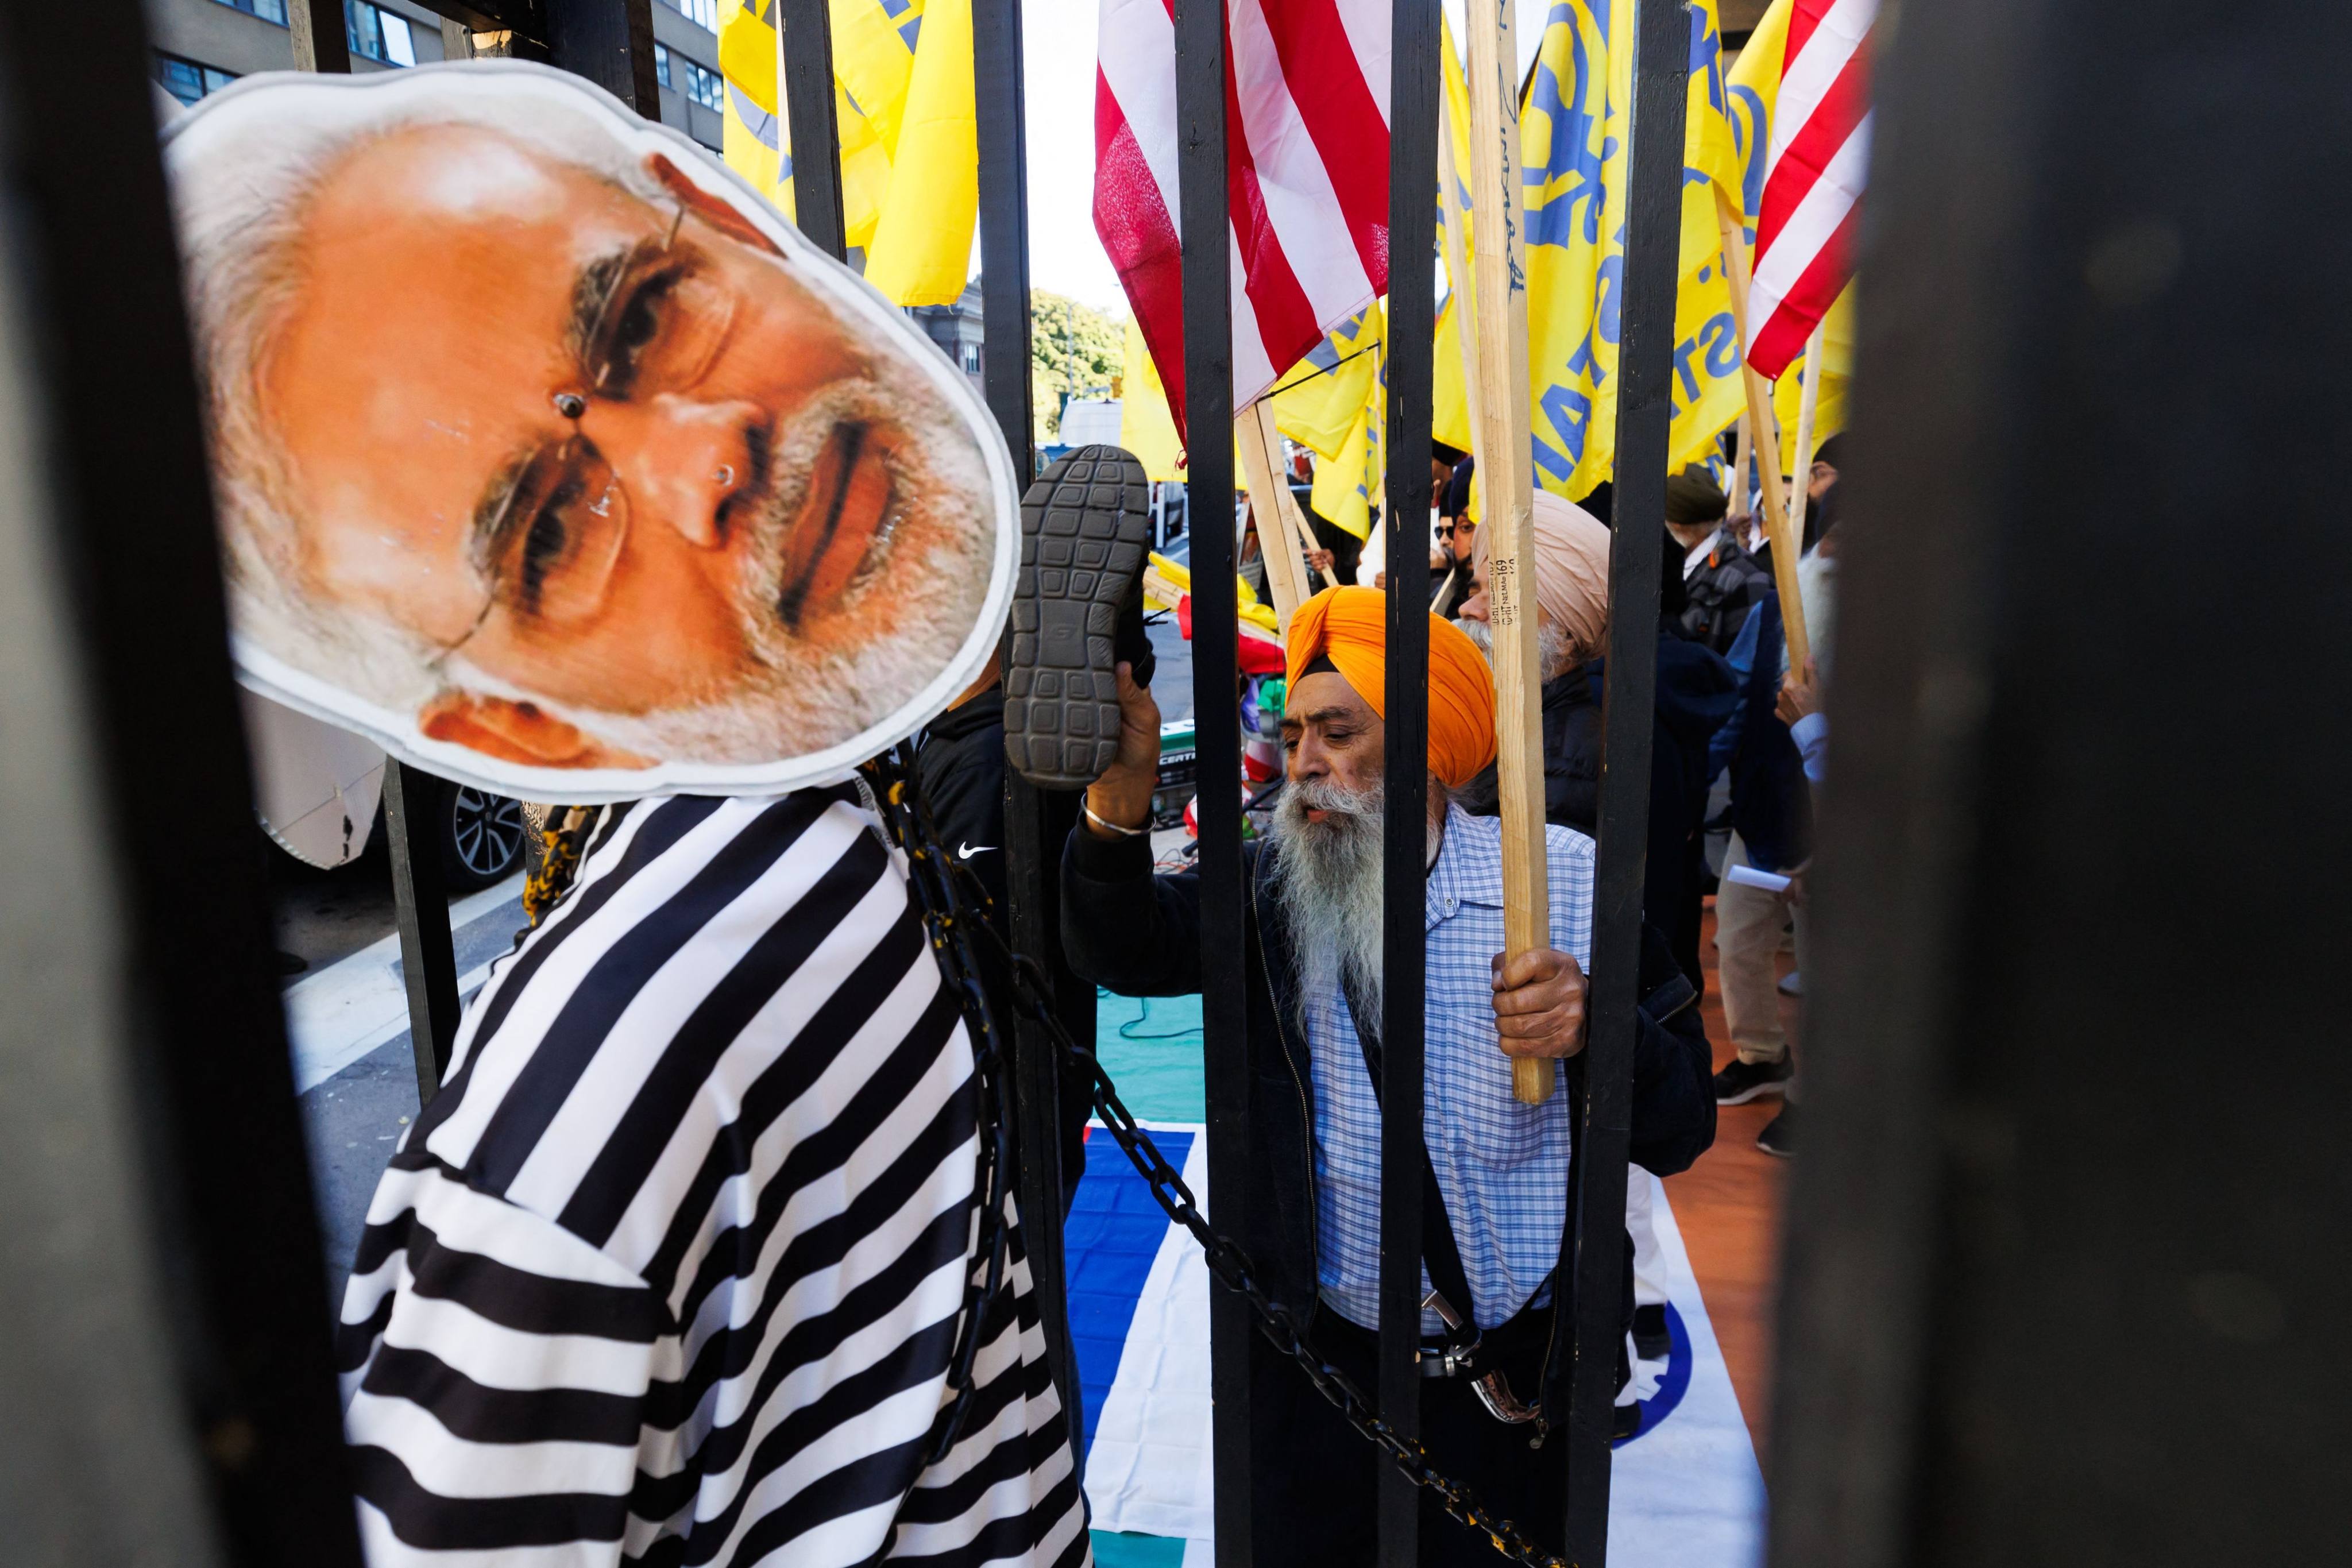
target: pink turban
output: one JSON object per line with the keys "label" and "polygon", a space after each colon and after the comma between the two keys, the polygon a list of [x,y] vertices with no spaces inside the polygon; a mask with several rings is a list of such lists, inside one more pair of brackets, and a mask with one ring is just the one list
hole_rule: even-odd
{"label": "pink turban", "polygon": [[[1611,531],[1580,506],[1540,489],[1533,497],[1536,598],[1543,618],[1559,628],[1580,661],[1603,653],[1609,620],[1608,584]],[[1483,576],[1489,554],[1490,522],[1475,529],[1474,547],[1475,568]]]}

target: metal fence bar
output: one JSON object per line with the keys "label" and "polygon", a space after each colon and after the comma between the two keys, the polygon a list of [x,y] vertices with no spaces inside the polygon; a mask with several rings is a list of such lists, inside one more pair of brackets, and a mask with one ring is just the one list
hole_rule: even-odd
{"label": "metal fence bar", "polygon": [[[2000,0],[1880,11],[1854,419],[1837,525],[1838,620],[1806,970],[1803,1153],[1792,1174],[1774,1400],[1772,1562],[1814,1568],[1993,1563],[2286,1564],[2340,1558],[2352,1533],[2352,1493],[2340,1483],[2352,1326],[2352,1235],[2341,1222],[2343,988],[2348,839],[2339,806],[2352,716],[2326,697],[2352,677],[2352,595],[2293,521],[2337,515],[2341,468],[2308,458],[2352,429],[2336,269],[2309,264],[2352,236],[2344,205],[2305,199],[2352,176],[2342,70],[2352,19],[2343,7]],[[2150,627],[2179,628],[2183,654],[2149,679]]]}
{"label": "metal fence bar", "polygon": [[[1422,1197],[1427,782],[1430,445],[1434,298],[1422,261],[1434,252],[1439,66],[1438,8],[1422,0],[1394,0],[1391,14],[1390,254],[1392,283],[1389,310],[1385,453],[1387,591],[1383,881],[1384,887],[1381,1125],[1381,1244],[1377,1398],[1381,1415],[1407,1439],[1418,1436],[1422,1381],[1417,1363],[1423,1222]],[[1381,1568],[1416,1568],[1421,1489],[1391,1465],[1380,1467],[1376,1528]]]}
{"label": "metal fence bar", "polygon": [[649,121],[659,121],[660,109],[653,50],[651,0],[546,0],[546,41],[551,63],[602,86]]}
{"label": "metal fence bar", "polygon": [[[981,232],[984,388],[1022,484],[1034,470],[1023,37],[1019,0],[976,0],[973,14]],[[1069,1337],[1064,1258],[1061,1087],[1058,1057],[1049,1035],[1029,1019],[1007,1017],[1013,1026],[1023,1242],[1034,1282],[1048,1363],[1070,1421],[1074,1458],[1083,1466],[1077,1374]],[[1063,1025],[1076,1039],[1093,1039],[1094,990],[1069,974],[1058,938],[1058,870],[1061,847],[1076,817],[1077,795],[1041,791],[1007,767],[1004,845],[1013,949],[1045,957]]]}
{"label": "metal fence bar", "polygon": [[450,1065],[460,1010],[441,837],[445,829],[440,809],[446,785],[409,764],[393,762],[386,764],[383,793],[398,935],[410,1020],[412,1048],[420,1107],[433,1099]]}
{"label": "metal fence bar", "polygon": [[[48,514],[41,547],[65,587],[63,636],[80,665],[68,697],[95,747],[104,879],[88,889],[114,908],[121,984],[93,1005],[122,1020],[105,1100],[137,1148],[111,1172],[142,1210],[131,1237],[83,1236],[66,1215],[10,1209],[13,1248],[1,1294],[15,1302],[110,1248],[137,1247],[152,1297],[75,1302],[85,1346],[169,1323],[169,1338],[116,1346],[127,1361],[161,1353],[173,1385],[163,1405],[106,1411],[114,1422],[154,1423],[190,1457],[223,1542],[219,1559],[205,1552],[202,1534],[155,1543],[154,1558],[341,1568],[359,1564],[324,1299],[325,1272],[274,968],[249,776],[233,677],[196,378],[155,131],[151,45],[135,0],[91,0],[66,30],[35,6],[0,6],[0,188],[16,373],[32,380]],[[10,1518],[2,1558],[99,1563],[106,1521]],[[11,732],[0,742],[12,777],[37,752],[71,744],[68,734]],[[60,1122],[41,1130],[63,1160],[105,1128]],[[18,1094],[33,1061],[10,1052],[5,1093]],[[76,1471],[106,1474],[104,1455],[77,1455]],[[146,1497],[93,1500],[80,1500],[140,1511]],[[39,628],[10,621],[10,642]],[[29,1434],[10,1412],[11,1441]]]}
{"label": "metal fence bar", "polygon": [[[388,759],[383,776],[383,802],[388,836],[387,853],[394,897],[395,925],[409,1011],[412,1061],[420,1107],[434,1099],[452,1057],[460,1008],[437,815],[441,784],[420,770]],[[351,68],[341,0],[296,0],[289,11],[295,26],[296,68],[346,72]]]}
{"label": "metal fence bar", "polygon": [[287,16],[296,70],[347,74],[351,69],[343,0],[288,0]]}
{"label": "metal fence bar", "polygon": [[824,0],[775,0],[782,40],[782,76],[797,226],[818,247],[837,258],[845,257],[845,225],[838,156],[838,140],[828,9]]}
{"label": "metal fence bar", "polygon": [[[1194,697],[1197,757],[1204,1058],[1211,1205],[1234,1206],[1246,1189],[1249,1134],[1240,784],[1241,774],[1236,598],[1227,584],[1234,580],[1233,391],[1225,90],[1225,9],[1222,0],[1175,0],[1180,158],[1179,188],[1188,468],[1186,512],[1192,545]],[[1246,1304],[1237,1294],[1213,1284],[1211,1322],[1215,1552],[1218,1568],[1247,1568],[1253,1558],[1249,1372],[1255,1330]]]}
{"label": "metal fence bar", "polygon": [[1631,1077],[1642,941],[1664,493],[1671,415],[1689,36],[1688,12],[1675,0],[1637,0],[1614,496],[1595,910],[1582,1117],[1574,1137],[1578,1215],[1559,1277],[1572,1280],[1574,1315],[1567,1461],[1569,1498],[1567,1557],[1586,1568],[1600,1568],[1607,1551],[1613,1404],[1624,1332],[1622,1318]]}

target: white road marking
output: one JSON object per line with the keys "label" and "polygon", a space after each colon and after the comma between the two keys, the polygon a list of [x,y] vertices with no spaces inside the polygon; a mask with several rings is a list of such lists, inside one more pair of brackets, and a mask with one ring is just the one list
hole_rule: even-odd
{"label": "white road marking", "polygon": [[[298,1093],[309,1091],[407,1029],[408,1007],[403,977],[394,966],[400,953],[397,931],[289,987],[282,994]],[[523,879],[520,873],[451,905],[451,927],[457,933],[520,897]],[[483,964],[458,978],[461,997],[480,985],[489,966]]]}

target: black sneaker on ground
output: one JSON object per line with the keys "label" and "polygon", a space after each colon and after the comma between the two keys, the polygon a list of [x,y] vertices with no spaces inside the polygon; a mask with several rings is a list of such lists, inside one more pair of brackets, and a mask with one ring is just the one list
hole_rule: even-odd
{"label": "black sneaker on ground", "polygon": [[1636,1355],[1639,1359],[1652,1361],[1667,1359],[1671,1352],[1671,1338],[1663,1304],[1636,1306],[1633,1319],[1632,1332]]}
{"label": "black sneaker on ground", "polygon": [[1717,1103],[1720,1106],[1740,1105],[1765,1095],[1781,1093],[1793,1072],[1786,1058],[1775,1062],[1751,1063],[1737,1059],[1714,1075],[1713,1083]]}
{"label": "black sneaker on ground", "polygon": [[1135,663],[1139,684],[1150,683],[1148,638],[1135,650],[1140,628],[1139,584],[1150,536],[1149,484],[1140,463],[1118,447],[1088,445],[1056,459],[1024,498],[1022,563],[1012,614],[1011,652],[1004,671],[1004,723],[1008,761],[1040,789],[1076,790],[1094,782],[1116,755],[1120,728],[1115,666],[1123,658]]}
{"label": "black sneaker on ground", "polygon": [[1781,1110],[1761,1131],[1757,1139],[1757,1146],[1765,1152],[1783,1159],[1792,1157],[1794,1152],[1793,1133],[1793,1106],[1785,1102]]}

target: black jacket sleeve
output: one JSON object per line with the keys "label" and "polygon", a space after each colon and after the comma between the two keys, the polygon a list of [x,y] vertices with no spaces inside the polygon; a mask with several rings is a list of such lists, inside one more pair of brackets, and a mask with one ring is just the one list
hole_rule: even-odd
{"label": "black jacket sleeve", "polygon": [[1148,837],[1106,841],[1088,830],[1082,822],[1069,836],[1062,865],[1061,934],[1070,966],[1082,979],[1129,997],[1183,995],[1201,990],[1199,876],[1196,871],[1155,876]]}
{"label": "black jacket sleeve", "polygon": [[1638,1012],[1634,1044],[1629,1152],[1631,1161],[1663,1177],[1686,1170],[1711,1146],[1716,1132],[1717,1107],[1712,1087],[1712,1052],[1700,1017],[1698,994],[1678,966],[1664,936],[1653,926],[1644,924],[1641,979],[1643,999]]}
{"label": "black jacket sleeve", "polygon": [[1010,934],[1004,825],[1005,753],[1002,723],[990,722],[951,730],[945,724],[937,725],[915,755],[914,770],[931,823],[944,852],[958,858],[977,875],[992,900],[992,921],[1001,933]]}

